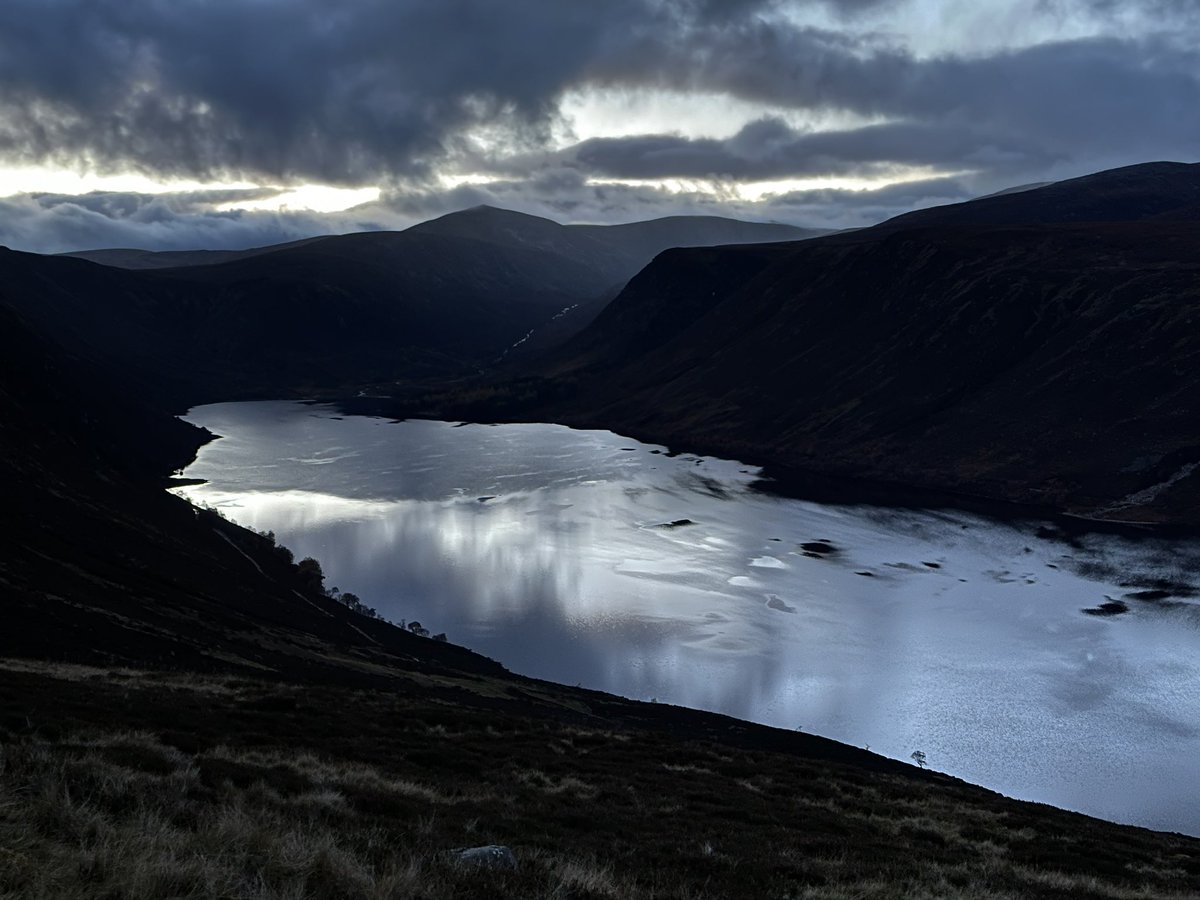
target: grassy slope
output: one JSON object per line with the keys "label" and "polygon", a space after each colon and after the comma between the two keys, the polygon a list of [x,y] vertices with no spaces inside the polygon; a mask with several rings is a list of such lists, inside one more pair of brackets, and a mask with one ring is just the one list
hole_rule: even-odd
{"label": "grassy slope", "polygon": [[[623,715],[609,697],[548,687],[516,703],[506,679],[398,675],[376,689],[225,676],[161,673],[1,661],[0,896],[157,897],[812,897],[1190,897],[1200,883],[1200,842],[1115,825],[1002,797],[935,774],[885,763],[872,767],[810,756],[823,742],[776,732],[771,749],[746,735],[770,731],[696,713],[714,727],[708,733],[673,726],[670,709],[641,708],[642,722]],[[479,872],[450,865],[445,850],[494,842],[513,846],[521,863],[516,873]]]}

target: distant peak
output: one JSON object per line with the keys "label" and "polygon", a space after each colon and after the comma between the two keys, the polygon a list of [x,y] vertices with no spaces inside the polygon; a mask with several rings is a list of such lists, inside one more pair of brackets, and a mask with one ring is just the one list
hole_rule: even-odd
{"label": "distant peak", "polygon": [[420,232],[444,232],[467,228],[477,232],[482,229],[490,232],[495,229],[507,230],[516,228],[524,232],[532,228],[562,228],[560,224],[549,219],[513,210],[482,204],[452,212],[414,226],[413,230]]}
{"label": "distant peak", "polygon": [[475,206],[454,212],[449,213],[448,216],[463,215],[482,215],[516,217],[527,218],[539,218],[522,212],[486,204],[480,204]]}

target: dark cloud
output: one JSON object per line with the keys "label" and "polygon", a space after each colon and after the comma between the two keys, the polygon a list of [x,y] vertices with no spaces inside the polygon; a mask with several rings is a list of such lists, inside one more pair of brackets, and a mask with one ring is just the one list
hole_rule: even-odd
{"label": "dark cloud", "polygon": [[870,226],[906,211],[966,201],[984,193],[968,178],[950,178],[927,179],[896,184],[873,190],[839,190],[829,189],[789,192],[770,197],[762,204],[761,215],[789,222],[803,222],[815,227],[845,228]]}
{"label": "dark cloud", "polygon": [[664,41],[652,52],[634,47],[607,60],[596,76],[611,83],[633,85],[654,80],[678,89],[726,92],[748,100],[799,109],[840,109],[862,114],[1012,131],[1026,141],[1064,142],[1084,153],[1091,141],[1140,135],[1152,141],[1170,141],[1175,146],[1196,140],[1198,118],[1179,114],[1200,102],[1200,53],[1194,45],[1166,40],[1101,38],[1044,44],[985,57],[941,57],[920,59],[905,50],[837,33],[757,21],[712,34],[707,42]]}
{"label": "dark cloud", "polygon": [[[77,198],[19,197],[0,202],[0,240],[20,246],[60,249],[122,244],[149,247],[244,246],[357,227],[392,227],[475,202],[495,203],[568,220],[610,221],[689,211],[758,217],[780,215],[797,224],[865,224],[913,205],[1150,159],[1194,159],[1200,139],[1200,18],[1195,0],[1150,0],[1132,7],[1107,0],[1041,0],[1045,17],[1144,22],[1142,30],[1108,28],[1105,35],[985,53],[918,54],[894,34],[863,29],[920,8],[921,0],[819,0],[828,29],[797,24],[806,4],[783,0],[363,0],[336,4],[315,0],[6,0],[0,6],[0,163],[57,164],[94,171],[138,171],[159,177],[287,183],[380,184],[388,189],[386,202],[344,214],[219,212],[220,197],[191,194],[154,197],[108,194]],[[762,106],[763,114],[730,136],[693,138],[667,133],[590,139],[565,150],[548,150],[564,92],[600,88],[715,92]],[[896,192],[793,194],[756,204],[739,200],[727,183],[822,176],[878,175],[911,166],[976,173],[968,178],[897,187]],[[718,185],[705,195],[598,181],[663,178],[693,179]],[[875,123],[819,133],[789,125],[814,113]],[[446,171],[491,172],[498,182],[443,190],[435,176]]]}
{"label": "dark cloud", "polygon": [[[572,156],[584,171],[617,177],[683,177],[745,180],[823,175],[869,174],[890,164],[966,168],[1004,178],[1040,180],[1056,172],[1076,174],[1109,166],[1161,158],[1193,159],[1200,141],[1200,54],[1195,46],[1165,38],[1139,40],[1103,38],[1044,44],[990,56],[919,59],[901,50],[884,48],[875,52],[840,35],[801,29],[780,30],[762,21],[723,32],[717,44],[665,46],[640,60],[679,90],[716,90],[783,107],[839,109],[891,119],[884,124],[831,132],[797,133],[775,118],[752,123],[728,139],[688,139],[665,134],[588,141],[559,156]],[[633,83],[651,78],[650,71],[633,69],[611,68],[604,77]]]}
{"label": "dark cloud", "polygon": [[1054,161],[1041,147],[1007,131],[989,131],[966,124],[899,122],[838,131],[798,132],[777,118],[765,118],[748,124],[728,140],[691,139],[670,135],[657,135],[591,139],[555,156],[558,160],[571,162],[587,173],[615,178],[657,179],[678,178],[749,181],[835,175],[869,175],[894,171],[897,167],[986,168],[994,172],[1022,170]]}
{"label": "dark cloud", "polygon": [[[798,26],[781,14],[780,0],[609,0],[602,4],[540,0],[368,0],[335,5],[312,0],[217,3],[201,0],[9,0],[0,6],[0,158],[203,178],[240,177],[349,183],[423,179],[449,160],[470,159],[482,152],[463,137],[473,126],[494,126],[486,153],[494,157],[543,147],[564,90],[592,85],[710,91],[794,109],[840,110],[901,121],[903,125],[826,138],[830,171],[841,171],[861,158],[916,162],[920,143],[936,138],[957,149],[940,153],[930,146],[923,161],[962,157],[1037,160],[1083,157],[1115,141],[1124,154],[1177,155],[1196,146],[1199,56],[1188,40],[1109,38],[1047,44],[985,57],[918,57],[893,41],[869,34]],[[810,172],[822,152],[819,139],[787,136],[780,146],[767,129],[748,128],[736,141],[643,146],[640,165],[687,173],[719,164],[729,171]],[[604,167],[617,167],[621,146],[599,144],[579,149]],[[846,14],[888,4],[867,0],[831,0],[824,5]],[[1156,0],[1163,15],[1189,10],[1189,3]],[[1106,0],[1079,0],[1101,10]]]}
{"label": "dark cloud", "polygon": [[136,167],[159,174],[218,177],[230,174],[350,182],[391,173],[418,174],[453,149],[454,136],[475,123],[501,121],[535,132],[552,120],[556,95],[629,24],[673,22],[671,12],[637,0],[609,0],[601,6],[540,0],[367,0],[335,5],[318,0],[132,2],[128,0],[7,0],[0,8],[0,151],[10,159],[88,161],[100,167]]}

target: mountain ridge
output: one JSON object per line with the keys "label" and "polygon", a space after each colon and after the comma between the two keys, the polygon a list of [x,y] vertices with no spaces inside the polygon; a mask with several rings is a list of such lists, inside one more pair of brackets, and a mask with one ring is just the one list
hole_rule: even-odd
{"label": "mountain ridge", "polygon": [[1093,222],[1131,222],[1152,219],[1167,221],[1200,221],[1200,164],[1161,161],[1127,166],[1024,189],[1010,190],[960,203],[905,213],[881,223],[880,228],[892,228],[951,224],[1006,225],[1058,224]]}
{"label": "mountain ridge", "polygon": [[[496,413],[485,402],[456,413],[453,397],[431,401],[437,414],[545,418],[718,453],[787,472],[1063,511],[1094,518],[1200,525],[1200,479],[1189,466],[1200,460],[1200,376],[1193,361],[1200,357],[1200,273],[1190,197],[1200,196],[1200,164],[1148,164],[900,218],[876,227],[793,244],[667,251],[639,273],[589,327],[535,363],[511,373],[515,386],[491,385]],[[536,398],[524,404],[505,399],[511,394]]]}
{"label": "mountain ridge", "polygon": [[[566,226],[520,213],[494,210],[447,216],[403,231],[328,236],[204,259],[203,265],[120,268],[69,255],[43,257],[27,254],[0,256],[0,284],[46,335],[60,334],[73,350],[103,364],[132,370],[161,393],[172,392],[177,409],[204,400],[307,394],[417,377],[460,375],[487,366],[520,342],[524,353],[581,329],[664,244],[732,228],[740,236],[761,239],[808,234],[789,227],[688,219],[652,225],[650,237],[635,226]],[[186,254],[169,260],[195,261]]]}

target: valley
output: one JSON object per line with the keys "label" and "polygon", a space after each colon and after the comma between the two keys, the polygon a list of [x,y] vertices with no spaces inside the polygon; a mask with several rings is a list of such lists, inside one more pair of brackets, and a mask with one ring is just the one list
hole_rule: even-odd
{"label": "valley", "polygon": [[[342,581],[342,562],[261,519],[248,529],[175,495],[205,488],[170,480],[223,441],[174,417],[201,403],[253,399],[328,400],[343,412],[464,422],[540,422],[609,431],[656,447],[611,446],[612,464],[732,468],[653,509],[654,541],[729,540],[725,594],[755,598],[754,630],[771,634],[806,590],[811,610],[878,622],[879,607],[932,603],[920,628],[982,643],[1033,622],[1059,626],[1036,653],[1051,670],[1078,663],[1077,677],[1039,715],[1048,729],[1015,756],[1030,783],[1053,784],[1035,745],[1077,742],[1067,769],[1095,767],[1075,795],[1108,792],[1129,765],[1193,810],[1186,772],[1164,779],[1157,764],[1194,739],[1193,594],[1186,579],[1197,519],[1195,199],[1200,168],[1160,162],[899,218],[869,229],[822,235],[716,219],[577,228],[485,207],[401,231],[347,235],[218,256],[84,253],[85,259],[0,251],[0,474],[4,483],[0,650],[0,893],[16,896],[772,896],[1191,897],[1200,876],[1199,842],[1007,798],[916,763],[914,732],[901,730],[884,755],[807,732],[810,722],[741,720],[748,711],[688,695],[623,697],[510,672],[434,616],[453,596],[414,609],[444,642],[350,609],[302,556],[311,553]],[[1002,524],[971,553],[991,554],[997,533],[1039,562],[1040,600],[1003,621],[974,614],[961,584],[995,568],[950,558],[948,549],[973,504],[1003,508],[1054,533],[1055,545]],[[917,554],[890,544],[867,559],[846,522],[868,497],[929,538]],[[789,529],[749,482],[761,477],[851,509]],[[959,744],[1003,762],[1004,712],[992,730],[957,720],[973,702],[949,689],[936,704]],[[486,532],[540,488],[494,487],[458,477],[474,524]],[[445,850],[490,842],[514,846],[523,865],[513,874],[447,865]],[[1146,728],[1092,751],[1079,736],[1105,730],[1104,705],[1130,720],[1149,715],[1166,743],[1143,747]],[[1086,601],[1051,568],[1080,544],[1096,552]],[[732,490],[766,528],[740,546],[723,514]],[[917,652],[954,663],[937,670],[950,688],[978,659],[933,644]],[[907,585],[887,600],[856,592],[859,569]],[[680,568],[648,566],[641,581],[670,593]],[[568,309],[577,310],[514,357],[503,352]],[[1193,826],[1158,811],[1125,819],[1181,832]],[[935,721],[911,694],[889,701],[926,726]],[[429,518],[409,539],[470,529]],[[1148,566],[1142,548],[1172,537],[1163,567]],[[845,571],[813,549],[829,539],[854,565]],[[507,598],[529,601],[535,584],[519,578]],[[518,444],[507,466],[539,468]],[[414,619],[400,596],[386,617]],[[474,590],[447,570],[445,591]],[[1144,659],[1154,678],[1128,677]],[[1112,524],[1126,537],[1092,538]],[[128,853],[148,846],[141,869]]]}

